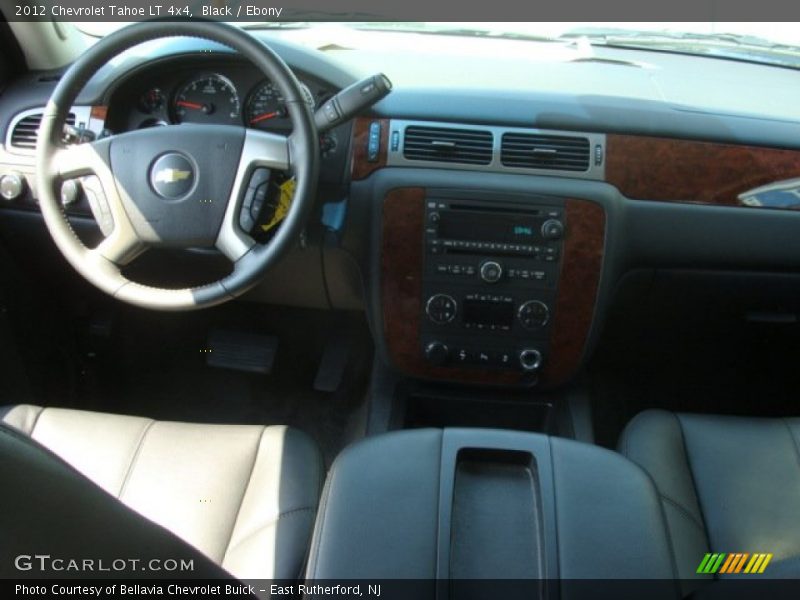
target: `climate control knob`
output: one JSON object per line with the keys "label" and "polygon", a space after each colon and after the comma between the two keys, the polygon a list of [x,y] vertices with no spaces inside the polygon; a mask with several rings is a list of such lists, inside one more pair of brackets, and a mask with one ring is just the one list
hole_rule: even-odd
{"label": "climate control knob", "polygon": [[517,315],[520,322],[526,329],[533,330],[538,329],[545,326],[549,320],[550,315],[548,306],[545,303],[538,300],[530,300],[525,302],[519,307]]}
{"label": "climate control knob", "polygon": [[564,226],[562,222],[556,219],[549,219],[542,224],[541,231],[543,237],[548,240],[558,240],[562,238],[564,234]]}
{"label": "climate control knob", "polygon": [[444,344],[437,341],[433,341],[426,346],[424,352],[426,360],[432,364],[438,366],[444,365],[447,361],[449,357],[449,348]]}
{"label": "climate control knob", "polygon": [[521,368],[526,371],[535,371],[541,366],[543,358],[541,352],[536,349],[528,348],[521,351],[519,355],[519,360]]}
{"label": "climate control knob", "polygon": [[426,313],[430,320],[437,324],[445,324],[454,320],[457,313],[457,304],[454,298],[446,294],[435,294],[428,299],[425,309]]}
{"label": "climate control knob", "polygon": [[501,279],[503,274],[503,269],[501,264],[495,261],[487,260],[481,264],[480,271],[480,276],[482,280],[488,283],[495,283]]}

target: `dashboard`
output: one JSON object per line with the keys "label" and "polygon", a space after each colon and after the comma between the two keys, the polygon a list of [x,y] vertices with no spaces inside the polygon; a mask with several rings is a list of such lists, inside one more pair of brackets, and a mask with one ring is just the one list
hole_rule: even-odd
{"label": "dashboard", "polygon": [[[682,269],[780,271],[800,269],[800,125],[779,114],[757,117],[751,112],[726,113],[709,106],[695,107],[644,96],[651,75],[659,77],[665,94],[674,97],[688,85],[676,75],[687,72],[684,59],[652,54],[650,71],[606,62],[559,65],[558,77],[547,79],[547,70],[533,71],[505,87],[499,82],[471,88],[468,80],[417,87],[401,85],[369,111],[323,135],[318,209],[309,225],[309,239],[251,297],[261,301],[367,311],[381,357],[399,371],[414,378],[498,385],[564,384],[574,376],[589,354],[617,286],[627,273],[639,269]],[[258,71],[225,49],[199,41],[174,40],[155,53],[129,57],[99,72],[78,100],[95,125],[111,135],[149,127],[175,127],[188,122],[228,124],[287,134],[291,127],[279,92]],[[258,33],[285,59],[302,83],[309,106],[314,108],[367,73],[347,70],[328,55]],[[9,142],[24,117],[45,104],[54,82],[32,73],[0,95],[0,120]],[[32,153],[8,144],[0,152],[0,175],[13,171],[33,175]],[[705,58],[692,58],[692,69],[702,73],[712,64],[724,80],[734,82],[741,65]],[[763,77],[787,86],[796,73],[762,67]],[[0,207],[36,210],[32,193]],[[501,73],[518,59],[498,59],[489,73]],[[453,57],[450,72],[457,80],[459,59]],[[589,68],[594,75],[590,90],[584,76]],[[732,87],[725,92],[745,103]],[[425,63],[406,64],[409,73]],[[472,72],[476,81],[489,76]]]}

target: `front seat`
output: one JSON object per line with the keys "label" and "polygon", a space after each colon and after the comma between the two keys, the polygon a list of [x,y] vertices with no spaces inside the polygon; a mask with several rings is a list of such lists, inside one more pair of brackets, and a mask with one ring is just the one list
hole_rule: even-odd
{"label": "front seat", "polygon": [[[296,579],[301,575],[324,475],[321,456],[315,444],[304,433],[282,426],[220,425],[155,421],[145,418],[65,409],[21,405],[0,409],[0,421],[37,441],[125,505],[179,537],[235,577],[253,579]],[[56,524],[51,537],[69,534],[70,524]],[[43,462],[36,457],[36,469]],[[28,451],[24,460],[32,460]]]}
{"label": "front seat", "polygon": [[[763,574],[769,577],[800,577],[800,419],[756,418],[673,413],[660,410],[648,410],[636,416],[623,431],[618,448],[620,452],[643,468],[652,478],[659,492],[669,531],[674,559],[686,593],[696,588],[714,575],[697,573],[706,553],[774,554]],[[745,558],[739,576],[745,571],[750,558]]]}

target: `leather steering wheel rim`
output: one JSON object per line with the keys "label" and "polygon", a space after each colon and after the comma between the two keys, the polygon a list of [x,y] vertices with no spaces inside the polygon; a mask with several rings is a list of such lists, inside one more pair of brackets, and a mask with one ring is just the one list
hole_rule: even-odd
{"label": "leather steering wheel rim", "polygon": [[[150,21],[130,25],[101,39],[77,60],[63,75],[43,113],[36,153],[36,179],[40,208],[52,238],[69,263],[89,282],[117,299],[145,308],[165,310],[190,310],[216,305],[239,296],[258,283],[266,272],[295,244],[309,216],[315,198],[319,164],[319,140],[311,111],[292,71],[271,49],[239,28],[219,22],[189,21]],[[292,135],[285,137],[235,126],[189,124],[129,132],[93,142],[65,147],[62,141],[67,114],[85,83],[111,58],[143,42],[175,36],[198,37],[229,46],[252,63],[282,91],[293,127]],[[224,208],[224,213],[212,243],[230,259],[234,266],[232,273],[222,279],[199,287],[176,289],[157,288],[133,282],[122,275],[121,268],[147,246],[194,247],[196,238],[208,241]],[[292,204],[276,233],[267,244],[257,244],[239,225],[239,212],[253,172],[259,167],[291,171],[296,181]],[[113,230],[95,250],[86,247],[72,229],[60,202],[58,187],[63,180],[80,176],[94,176],[113,222]],[[155,161],[166,154],[177,154],[187,159],[194,186],[185,199],[175,202],[164,196],[162,206],[154,200],[160,191],[153,188]],[[229,189],[231,193],[202,196],[201,183],[213,190]],[[127,175],[131,190],[115,175],[115,165],[118,171],[132,171]],[[181,148],[171,152],[176,136],[186,141]],[[187,233],[180,214],[197,230]],[[148,164],[125,164],[147,155]],[[177,239],[161,239],[159,227],[169,234]],[[202,223],[203,215],[210,214],[209,223]],[[149,198],[147,206],[140,200],[144,195]],[[171,219],[175,221],[170,228],[164,225]],[[150,188],[140,187],[145,179]]]}

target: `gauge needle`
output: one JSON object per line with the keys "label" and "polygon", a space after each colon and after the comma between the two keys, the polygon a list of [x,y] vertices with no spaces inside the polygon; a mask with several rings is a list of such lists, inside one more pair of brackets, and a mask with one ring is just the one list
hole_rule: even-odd
{"label": "gauge needle", "polygon": [[177,105],[183,107],[198,110],[204,110],[204,105],[197,103],[181,100],[177,101]]}
{"label": "gauge needle", "polygon": [[259,122],[263,121],[277,117],[280,113],[277,111],[273,111],[273,112],[261,114],[255,117],[250,120],[250,124],[255,124]]}

